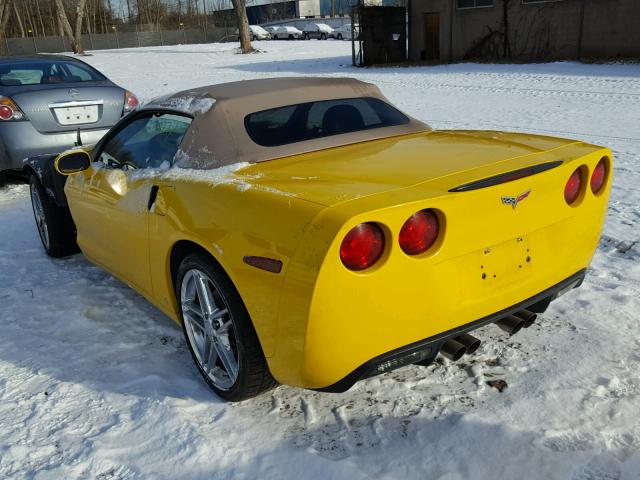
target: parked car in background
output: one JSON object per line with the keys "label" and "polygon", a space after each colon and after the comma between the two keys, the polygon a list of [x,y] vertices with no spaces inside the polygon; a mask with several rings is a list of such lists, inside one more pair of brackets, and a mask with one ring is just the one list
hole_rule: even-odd
{"label": "parked car in background", "polygon": [[328,25],[321,23],[309,23],[303,28],[304,37],[307,41],[312,38],[316,39],[325,40],[330,37],[334,29]]}
{"label": "parked car in background", "polygon": [[271,26],[266,28],[271,34],[272,38],[277,39],[286,39],[291,40],[303,38],[304,35],[302,31],[301,31],[295,27],[289,26]]}
{"label": "parked car in background", "polygon": [[113,83],[98,71],[82,61],[67,56],[36,55],[21,57],[5,57],[0,59],[0,171],[22,171],[24,159],[43,154],[56,154],[78,144],[95,144],[125,114],[136,108],[139,102],[135,95]]}
{"label": "parked car in background", "polygon": [[271,34],[265,29],[258,25],[250,25],[249,27],[252,41],[261,40],[267,40],[271,39]]}
{"label": "parked car in background", "polygon": [[[344,40],[342,39],[351,40],[352,38],[352,24],[345,24],[333,30],[330,36],[338,40]],[[358,30],[358,25],[355,25],[355,29]]]}

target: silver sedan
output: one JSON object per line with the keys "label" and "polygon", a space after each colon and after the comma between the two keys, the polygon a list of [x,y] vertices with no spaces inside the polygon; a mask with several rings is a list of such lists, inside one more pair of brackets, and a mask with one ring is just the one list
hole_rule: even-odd
{"label": "silver sedan", "polygon": [[20,171],[26,158],[44,154],[58,153],[77,144],[94,144],[124,115],[137,107],[139,102],[135,95],[116,85],[95,69],[83,62],[74,58],[63,56],[42,55],[36,56],[0,58],[0,177],[7,171]]}

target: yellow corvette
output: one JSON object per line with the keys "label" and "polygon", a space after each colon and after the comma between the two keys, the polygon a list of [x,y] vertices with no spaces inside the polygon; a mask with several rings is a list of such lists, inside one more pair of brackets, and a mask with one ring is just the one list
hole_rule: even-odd
{"label": "yellow corvette", "polygon": [[493,323],[511,334],[530,325],[555,297],[581,284],[598,242],[611,189],[612,157],[608,149],[575,141],[534,135],[483,131],[437,131],[395,109],[375,86],[350,79],[289,79],[238,82],[201,88],[157,99],[124,118],[95,146],[29,162],[34,215],[44,247],[51,256],[64,256],[80,249],[88,259],[123,280],[182,326],[196,365],[211,388],[227,401],[249,398],[279,383],[332,392],[344,391],[361,379],[413,363],[428,365],[439,353],[454,361],[479,347],[472,330]]}

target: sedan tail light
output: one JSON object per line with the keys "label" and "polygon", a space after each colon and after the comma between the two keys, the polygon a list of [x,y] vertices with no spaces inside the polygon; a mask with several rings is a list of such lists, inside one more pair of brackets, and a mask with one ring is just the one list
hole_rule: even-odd
{"label": "sedan tail light", "polygon": [[427,251],[435,242],[439,233],[439,223],[437,215],[431,209],[427,209],[414,213],[404,224],[399,235],[399,244],[403,251],[408,255],[416,255]]}
{"label": "sedan tail light", "polygon": [[125,91],[125,97],[124,112],[127,113],[132,111],[139,106],[140,103],[137,97],[132,93],[128,91]]}
{"label": "sedan tail light", "polygon": [[567,204],[571,205],[576,202],[580,194],[582,187],[582,169],[578,167],[573,173],[568,180],[564,190],[564,197]]}
{"label": "sedan tail light", "polygon": [[26,120],[26,116],[24,114],[11,98],[2,96],[0,96],[0,122],[17,121],[21,121]]}
{"label": "sedan tail light", "polygon": [[385,240],[384,233],[380,227],[374,223],[363,223],[358,225],[349,231],[343,240],[340,247],[340,258],[345,267],[353,271],[359,271],[367,269],[376,263],[380,258],[384,252]]}
{"label": "sedan tail light", "polygon": [[606,158],[602,158],[597,165],[594,170],[591,177],[590,184],[592,193],[597,194],[601,191],[605,183],[607,175],[607,167]]}

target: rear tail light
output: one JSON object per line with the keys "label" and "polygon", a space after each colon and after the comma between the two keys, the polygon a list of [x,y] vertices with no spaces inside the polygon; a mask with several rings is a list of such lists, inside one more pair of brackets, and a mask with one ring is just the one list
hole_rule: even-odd
{"label": "rear tail light", "polygon": [[602,158],[597,165],[594,170],[590,182],[591,190],[594,194],[598,194],[602,189],[605,183],[607,175],[607,168],[606,159]]}
{"label": "rear tail light", "polygon": [[124,112],[127,113],[132,111],[139,106],[140,103],[137,97],[132,93],[128,91],[125,91],[125,97]]}
{"label": "rear tail light", "polygon": [[437,238],[439,233],[439,224],[437,215],[431,210],[427,209],[414,213],[404,224],[399,235],[399,242],[400,246],[405,253],[409,255],[416,255],[425,252],[433,245]]}
{"label": "rear tail light", "polygon": [[565,187],[564,194],[565,201],[570,205],[574,203],[580,195],[581,190],[582,186],[582,168],[577,168],[570,177]]}
{"label": "rear tail light", "polygon": [[345,267],[353,271],[359,271],[367,269],[376,263],[380,258],[384,252],[385,240],[384,233],[378,225],[374,223],[362,223],[350,230],[344,238],[340,247],[340,258]]}
{"label": "rear tail light", "polygon": [[11,98],[7,97],[0,96],[0,121],[6,122],[11,121],[21,121],[26,120],[26,116],[24,114]]}

